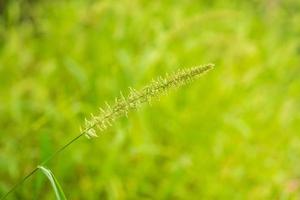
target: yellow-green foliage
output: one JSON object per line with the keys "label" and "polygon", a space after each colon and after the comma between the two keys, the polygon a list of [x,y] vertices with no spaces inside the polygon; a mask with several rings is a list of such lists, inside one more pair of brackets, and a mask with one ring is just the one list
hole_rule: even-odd
{"label": "yellow-green foliage", "polygon": [[[96,140],[81,139],[63,152],[47,166],[59,180],[68,199],[193,199],[299,199],[300,181],[300,77],[300,41],[300,0],[155,0],[1,0],[7,4],[3,12],[3,2],[0,5],[0,196],[32,169],[57,149],[75,137],[85,117],[94,112],[107,101],[112,103],[120,91],[127,91],[128,87],[141,88],[157,76],[180,69],[184,66],[191,66],[211,62],[217,65],[217,69],[200,79],[196,83],[161,98],[159,102],[143,108],[142,112],[132,112],[128,118],[121,118],[103,135]],[[9,199],[55,199],[49,183],[41,176],[34,176],[11,195]]]}

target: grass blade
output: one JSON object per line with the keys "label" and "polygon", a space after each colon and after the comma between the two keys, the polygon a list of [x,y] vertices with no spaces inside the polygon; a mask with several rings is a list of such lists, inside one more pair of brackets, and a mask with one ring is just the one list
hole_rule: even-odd
{"label": "grass blade", "polygon": [[43,173],[48,178],[55,193],[57,200],[66,200],[66,199],[65,195],[59,183],[52,172],[48,169],[42,166],[38,166],[38,170],[39,168]]}

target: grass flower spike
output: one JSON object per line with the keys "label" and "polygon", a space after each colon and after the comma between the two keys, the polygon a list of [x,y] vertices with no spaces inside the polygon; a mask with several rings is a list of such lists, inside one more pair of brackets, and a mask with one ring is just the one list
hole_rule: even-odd
{"label": "grass flower spike", "polygon": [[154,99],[168,92],[173,89],[187,84],[209,70],[213,69],[214,65],[213,64],[209,64],[201,66],[180,70],[172,75],[168,75],[164,78],[159,77],[157,80],[153,80],[150,84],[141,89],[140,91],[130,88],[130,94],[126,97],[121,93],[120,97],[115,100],[115,104],[111,106],[106,103],[106,108],[100,108],[100,112],[95,116],[91,115],[90,119],[86,119],[84,128],[80,131],[85,133],[88,138],[93,138],[98,136],[97,131],[102,131],[111,126],[114,121],[118,118],[123,116],[127,116],[128,112],[132,110],[135,110],[145,103],[150,103]]}

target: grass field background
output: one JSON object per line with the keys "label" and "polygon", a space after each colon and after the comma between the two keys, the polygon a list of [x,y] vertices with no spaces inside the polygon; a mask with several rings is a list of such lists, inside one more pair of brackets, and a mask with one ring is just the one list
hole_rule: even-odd
{"label": "grass field background", "polygon": [[[216,63],[215,69],[190,85],[163,97],[159,101],[130,114],[128,119],[124,117],[97,139],[90,140],[82,138],[47,165],[53,172],[62,185],[68,199],[274,199],[300,199],[300,0],[269,0],[235,1],[225,0],[189,1],[185,0],[171,1],[147,1],[129,0],[113,1],[55,0],[51,1],[41,0],[1,0],[0,8],[0,196],[38,164],[58,148],[77,135],[84,119],[104,105],[105,101],[112,102],[119,92],[128,93],[128,87],[141,88],[155,77],[181,69],[207,63]],[[54,199],[53,191],[42,173],[37,173],[7,199]]]}

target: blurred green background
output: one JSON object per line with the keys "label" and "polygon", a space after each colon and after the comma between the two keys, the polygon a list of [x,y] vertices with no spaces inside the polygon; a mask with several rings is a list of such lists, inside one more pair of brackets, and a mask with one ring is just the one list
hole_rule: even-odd
{"label": "blurred green background", "polygon": [[[85,117],[94,112],[107,101],[111,103],[121,90],[127,95],[129,86],[140,88],[157,76],[183,68],[208,63],[216,63],[216,69],[190,85],[174,92],[150,106],[144,106],[140,111],[131,113],[128,118],[122,118],[99,138],[91,140],[82,138],[47,165],[57,177],[69,199],[282,199],[300,199],[300,0],[208,0],[204,1],[180,0],[176,1],[102,0],[0,0],[0,197],[34,167],[58,148],[77,135]],[[53,199],[54,195],[49,182],[38,172],[7,199]]]}

